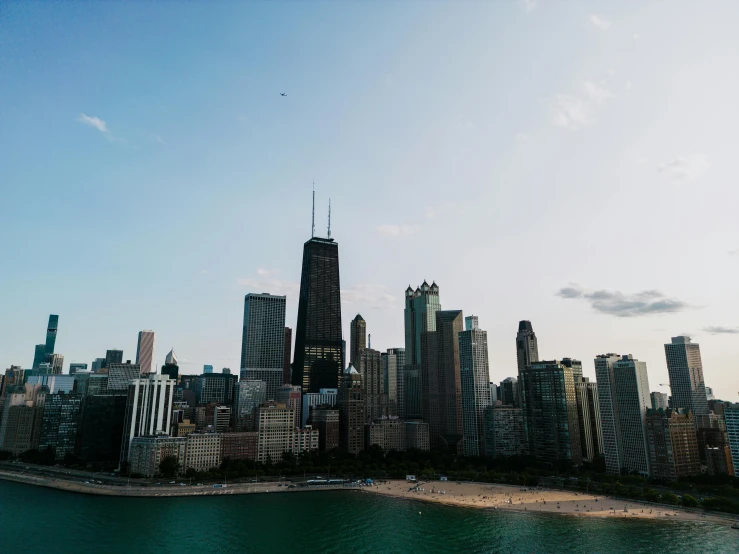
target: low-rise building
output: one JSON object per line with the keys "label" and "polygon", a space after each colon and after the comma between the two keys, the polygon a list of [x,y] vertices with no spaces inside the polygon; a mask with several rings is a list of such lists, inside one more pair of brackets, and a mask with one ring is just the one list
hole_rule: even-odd
{"label": "low-rise building", "polygon": [[365,425],[365,450],[372,445],[378,445],[386,452],[391,450],[402,451],[414,448],[415,449],[428,451],[430,447],[429,427],[428,423],[417,421],[405,421],[395,417],[377,419]]}
{"label": "low-rise building", "polygon": [[184,469],[182,463],[185,457],[187,440],[183,438],[160,435],[152,437],[136,437],[131,440],[129,455],[129,470],[131,474],[139,474],[149,478],[159,474],[159,466],[164,459],[171,456],[175,457],[180,465],[180,474]]}
{"label": "low-rise building", "polygon": [[311,426],[319,432],[319,444],[318,449],[322,451],[328,451],[339,447],[339,410],[330,406],[324,405],[311,407],[309,419]]}
{"label": "low-rise building", "polygon": [[309,426],[302,429],[294,428],[292,447],[291,451],[296,456],[305,452],[317,450],[319,449],[319,431]]}
{"label": "low-rise building", "polygon": [[188,419],[185,419],[181,422],[175,423],[173,426],[173,436],[178,437],[185,437],[190,434],[196,432],[196,425]]}
{"label": "low-rise building", "polygon": [[231,433],[224,433],[221,438],[221,460],[256,460],[258,452],[258,432],[235,432]]}
{"label": "low-rise building", "polygon": [[486,455],[492,457],[504,457],[519,456],[526,453],[526,441],[524,429],[524,417],[522,409],[509,405],[498,404],[488,407],[485,412]]}
{"label": "low-rise building", "polygon": [[186,436],[186,446],[184,470],[193,469],[197,471],[207,471],[211,469],[220,467],[221,461],[221,441],[222,435],[218,433],[192,433]]}

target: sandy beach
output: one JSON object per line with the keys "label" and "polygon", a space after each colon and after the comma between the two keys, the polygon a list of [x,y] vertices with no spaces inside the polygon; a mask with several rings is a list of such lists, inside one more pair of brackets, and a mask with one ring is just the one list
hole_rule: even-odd
{"label": "sandy beach", "polygon": [[708,521],[725,524],[730,518],[696,509],[687,509],[614,498],[598,495],[567,491],[483,483],[460,483],[449,481],[418,482],[417,490],[413,490],[414,484],[404,481],[394,480],[362,489],[364,491],[388,496],[460,506],[508,511],[563,514],[580,517],[614,517],[626,519],[654,519],[688,521]]}

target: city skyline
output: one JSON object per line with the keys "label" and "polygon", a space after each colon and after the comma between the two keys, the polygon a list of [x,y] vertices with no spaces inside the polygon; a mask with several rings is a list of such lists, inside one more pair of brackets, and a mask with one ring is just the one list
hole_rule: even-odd
{"label": "city skyline", "polygon": [[[0,322],[0,365],[31,367],[31,351],[50,312],[62,317],[54,349],[69,362],[89,363],[111,348],[123,348],[125,359],[135,359],[136,332],[154,328],[158,342],[181,352],[181,373],[198,373],[203,364],[235,368],[239,359],[241,303],[246,292],[287,295],[286,325],[294,328],[297,318],[300,244],[308,238],[311,182],[316,179],[318,229],[324,229],[328,199],[332,197],[332,226],[342,252],[342,329],[360,312],[378,350],[403,346],[403,289],[427,279],[444,289],[444,305],[480,315],[488,332],[491,381],[517,375],[511,343],[518,320],[533,321],[542,359],[558,359],[564,352],[585,361],[584,375],[594,378],[592,359],[603,352],[629,353],[648,364],[653,389],[669,381],[663,344],[685,333],[699,343],[706,380],[719,397],[735,401],[739,384],[735,360],[739,305],[731,280],[739,267],[739,227],[733,211],[739,193],[731,187],[733,140],[723,131],[739,121],[723,109],[739,93],[739,78],[725,72],[732,4],[718,2],[711,14],[677,1],[666,12],[651,6],[604,4],[595,25],[590,5],[538,6],[528,12],[518,3],[470,6],[464,13],[444,5],[422,12],[412,5],[391,6],[381,21],[362,5],[298,7],[288,15],[269,6],[164,7],[7,5],[4,32],[14,49],[0,53],[0,72],[15,83],[1,109],[0,145],[8,158],[0,180],[10,216],[0,255],[13,268],[32,266],[42,248],[48,255],[44,271],[34,278],[13,270],[3,275],[0,302],[10,316]],[[167,17],[175,25],[195,16],[203,27],[183,54],[154,31]],[[31,221],[22,210],[40,196],[67,213],[63,222]],[[145,50],[153,58],[173,60],[170,82],[155,79],[155,67],[134,63]],[[363,50],[366,20],[379,25],[386,39],[381,50]],[[448,24],[465,28],[471,41],[448,45],[434,41]],[[570,213],[572,224],[551,226],[553,213]],[[102,206],[114,206],[127,225],[109,225],[110,211]],[[244,210],[270,205],[283,216],[278,226],[269,210]],[[678,265],[678,252],[690,253],[692,263]],[[48,35],[57,49],[31,39]],[[99,318],[101,303],[116,317]],[[696,98],[714,98],[696,111]],[[162,351],[154,352],[154,367],[163,361]],[[672,32],[689,37],[676,45]],[[530,44],[551,44],[546,53]],[[180,82],[196,83],[183,92]],[[504,61],[498,52],[516,53]]]}

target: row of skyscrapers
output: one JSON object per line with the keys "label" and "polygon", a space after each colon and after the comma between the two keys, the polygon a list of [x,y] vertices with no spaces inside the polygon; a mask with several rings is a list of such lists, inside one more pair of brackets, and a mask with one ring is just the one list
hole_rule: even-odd
{"label": "row of skyscrapers", "polygon": [[380,351],[371,348],[366,321],[358,314],[351,322],[348,360],[342,329],[338,244],[330,238],[312,237],[304,246],[294,352],[285,317],[286,297],[250,292],[244,302],[240,372],[237,377],[226,368],[217,374],[207,365],[201,375],[180,375],[174,351],[169,352],[160,374],[153,365],[154,332],[140,332],[135,364],[124,362],[121,350],[110,350],[91,364],[70,364],[69,375],[61,375],[63,358],[53,352],[59,317],[51,315],[45,343],[37,346],[32,369],[10,368],[0,387],[0,448],[16,455],[28,450],[51,448],[57,461],[73,455],[91,464],[114,463],[145,475],[156,473],[156,462],[170,454],[179,458],[182,469],[209,469],[225,458],[276,461],[282,454],[340,447],[354,454],[375,444],[384,449],[447,449],[466,456],[534,456],[543,463],[577,465],[604,457],[609,473],[634,472],[666,480],[703,471],[732,474],[739,457],[739,407],[707,397],[698,345],[677,336],[665,348],[672,396],[650,391],[645,363],[628,355],[602,354],[594,359],[596,382],[583,377],[582,362],[571,358],[541,360],[536,336],[530,321],[520,321],[515,341],[519,374],[498,384],[490,383],[487,337],[476,316],[464,317],[462,310],[442,310],[437,283],[406,288],[404,313],[405,345]]}

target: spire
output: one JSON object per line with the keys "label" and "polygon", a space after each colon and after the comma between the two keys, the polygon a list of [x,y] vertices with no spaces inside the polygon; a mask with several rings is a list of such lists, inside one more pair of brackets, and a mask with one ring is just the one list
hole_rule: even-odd
{"label": "spire", "polygon": [[315,183],[313,180],[313,191],[312,196],[313,200],[312,207],[312,228],[311,237],[312,239],[315,235]]}
{"label": "spire", "polygon": [[327,237],[330,241],[331,237],[331,204],[330,199],[329,197],[328,217],[328,226]]}

